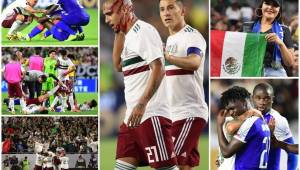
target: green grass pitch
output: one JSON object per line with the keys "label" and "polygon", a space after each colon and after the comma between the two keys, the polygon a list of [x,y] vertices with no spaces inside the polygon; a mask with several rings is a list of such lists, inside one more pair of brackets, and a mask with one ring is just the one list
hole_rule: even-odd
{"label": "green grass pitch", "polygon": [[[82,41],[77,41],[61,42],[55,39],[50,36],[46,39],[45,40],[41,40],[41,35],[38,35],[35,37],[30,41],[9,41],[6,37],[7,33],[9,29],[5,28],[2,29],[2,45],[98,45],[98,13],[97,9],[87,9],[87,11],[90,15],[90,23],[86,26],[83,27],[83,28],[85,35],[85,39]],[[30,33],[30,32],[37,24],[36,20],[34,22],[29,25],[26,29],[22,30],[22,33]]]}
{"label": "green grass pitch", "polygon": [[[101,152],[100,159],[100,169],[106,170],[113,169],[114,169],[115,160],[116,144],[116,139],[114,138],[110,139],[104,138],[106,139],[101,138],[103,139],[100,139],[101,143],[100,148],[100,154]],[[202,135],[200,138],[199,144],[200,156],[200,165],[201,166],[193,168],[196,170],[205,170],[209,169],[209,146],[208,135]],[[140,170],[148,170],[152,169],[148,167],[145,167],[141,168],[137,168]]]}
{"label": "green grass pitch", "polygon": [[[95,99],[98,103],[99,104],[97,95],[99,94],[95,93],[75,93],[76,97],[77,100],[79,104],[80,104],[87,100]],[[68,111],[64,112],[50,112],[47,114],[52,115],[97,115],[98,112],[96,107],[96,109],[90,111],[78,112],[72,112]],[[7,111],[7,107],[6,105],[2,103],[2,111],[2,115],[13,115]],[[18,105],[15,106],[16,111],[16,115],[22,115],[24,114],[20,114],[20,106]],[[1,103],[3,100],[3,99],[7,97],[7,93],[2,93],[2,99]]]}

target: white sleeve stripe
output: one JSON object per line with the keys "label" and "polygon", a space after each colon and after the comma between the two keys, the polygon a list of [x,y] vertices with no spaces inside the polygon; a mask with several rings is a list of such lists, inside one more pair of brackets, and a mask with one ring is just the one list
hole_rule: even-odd
{"label": "white sleeve stripe", "polygon": [[245,120],[245,121],[240,128],[237,133],[237,135],[238,135],[240,139],[245,140],[246,137],[249,131],[254,123],[259,117],[253,117],[255,116],[251,117]]}
{"label": "white sleeve stripe", "polygon": [[235,135],[234,138],[244,143],[248,143],[246,141],[239,137],[240,136]]}

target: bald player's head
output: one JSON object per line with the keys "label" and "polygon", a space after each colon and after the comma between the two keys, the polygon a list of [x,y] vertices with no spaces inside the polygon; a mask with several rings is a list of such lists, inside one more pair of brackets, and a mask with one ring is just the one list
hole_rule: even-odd
{"label": "bald player's head", "polygon": [[253,92],[252,100],[255,108],[262,112],[262,114],[266,114],[267,113],[271,110],[274,96],[274,93],[273,88],[270,84],[266,83],[259,83],[254,87]]}

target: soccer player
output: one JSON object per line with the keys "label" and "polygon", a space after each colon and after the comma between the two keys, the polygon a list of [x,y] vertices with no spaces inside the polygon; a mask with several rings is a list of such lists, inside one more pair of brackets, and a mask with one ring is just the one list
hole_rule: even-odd
{"label": "soccer player", "polygon": [[29,70],[34,70],[43,71],[44,65],[44,60],[42,56],[41,55],[41,47],[38,47],[34,49],[35,53],[35,54],[30,56],[29,59]]}
{"label": "soccer player", "polygon": [[36,153],[36,158],[34,170],[42,170],[44,160],[45,156],[42,155],[42,152],[38,153]]}
{"label": "soccer player", "polygon": [[14,40],[18,39],[16,34],[17,32],[22,30],[26,27],[32,22],[32,17],[30,16],[36,13],[46,13],[46,10],[42,9],[43,10],[37,10],[33,8],[36,4],[38,0],[16,0],[16,1],[8,5],[4,10],[1,16],[1,20],[0,21],[2,25],[2,27],[6,28],[10,28],[8,32],[7,37],[9,40]]}
{"label": "soccer player", "polygon": [[14,98],[20,98],[20,102],[21,108],[25,106],[25,104],[24,100],[22,96],[22,90],[21,86],[22,76],[22,68],[20,63],[18,62],[17,55],[13,55],[11,56],[11,60],[9,63],[5,65],[4,72],[4,77],[8,84],[8,91],[9,103],[8,110],[13,114],[15,113],[14,104]]}
{"label": "soccer player", "polygon": [[[26,88],[28,88],[29,92],[29,98],[34,98],[35,96],[35,91],[37,95],[36,95],[37,97],[41,95],[42,87],[42,83],[46,82],[46,81],[48,77],[44,72],[35,70],[30,70],[25,73],[24,81]],[[51,77],[56,77],[53,75],[48,75]]]}
{"label": "soccer player", "polygon": [[67,51],[63,49],[63,50],[60,51],[61,55],[61,56],[58,57],[57,64],[57,69],[58,79],[66,84],[68,87],[67,89],[63,87],[63,88],[58,91],[58,95],[54,98],[54,100],[51,105],[51,110],[54,110],[54,107],[58,101],[59,100],[61,101],[62,107],[62,111],[63,113],[66,107],[67,107],[67,103],[66,102],[68,98],[71,107],[71,111],[74,112],[79,112],[79,111],[75,106],[73,95],[74,94],[70,92],[69,82],[70,78],[68,75],[70,73],[76,70],[75,69],[73,62],[67,56]]}
{"label": "soccer player", "polygon": [[61,154],[59,158],[61,163],[59,167],[60,167],[60,170],[68,170],[69,168],[69,157],[67,157],[64,150],[63,151],[62,149]]}
{"label": "soccer player", "polygon": [[79,110],[82,111],[86,111],[91,110],[95,107],[97,106],[97,101],[93,99],[94,100],[87,101],[82,104],[79,105]]}
{"label": "soccer player", "polygon": [[166,62],[166,77],[168,94],[168,98],[170,105],[173,124],[172,131],[172,136],[175,137],[175,151],[180,169],[183,170],[192,169],[192,167],[199,165],[198,141],[202,130],[206,125],[208,118],[208,110],[204,95],[203,83],[204,61],[205,59],[206,43],[202,35],[197,30],[186,24],[184,17],[185,17],[185,9],[182,0],[160,0],[159,9],[160,7],[160,16],[163,23],[168,29],[170,34],[167,40],[165,56]]}
{"label": "soccer player", "polygon": [[[44,63],[44,71],[46,74],[50,74],[57,75],[56,68],[57,61],[56,58],[56,50],[50,50],[48,54],[49,54],[49,56],[45,58]],[[45,83],[43,83],[42,88],[43,92],[45,93],[50,90],[54,88],[54,82],[52,78],[48,77]],[[50,100],[50,104],[53,100],[53,97],[51,95]]]}
{"label": "soccer player", "polygon": [[[274,93],[273,89],[271,85],[267,83],[262,83],[258,84],[254,87],[252,99],[254,104],[255,108],[262,112],[266,121],[268,122],[273,118],[275,119],[275,123],[274,136],[275,136],[277,140],[291,144],[294,144],[294,141],[288,122],[285,117],[284,117],[277,111],[273,109],[272,110],[272,105],[274,97]],[[279,170],[281,161],[280,162],[281,154],[281,149],[272,147],[271,146],[270,153],[268,164],[268,170]],[[296,169],[297,167],[298,158],[296,154],[289,153],[288,156],[287,168],[290,169]]]}
{"label": "soccer player", "polygon": [[113,62],[116,69],[123,72],[125,88],[125,97],[127,108],[124,121],[120,128],[118,139],[115,170],[131,170],[136,168],[141,165],[149,165],[153,168],[158,169],[167,169],[169,170],[178,169],[176,165],[177,163],[171,133],[171,123],[167,99],[166,86],[164,76],[164,62],[162,41],[156,29],[151,25],[138,19],[135,15],[132,9],[132,2],[129,0],[106,0],[103,5],[103,12],[107,24],[111,26],[115,34],[113,54]]}
{"label": "soccer player", "polygon": [[221,104],[224,109],[219,112],[217,116],[217,131],[219,144],[222,154],[226,159],[236,154],[235,161],[235,170],[253,169],[266,169],[268,165],[268,161],[270,145],[270,130],[267,124],[264,119],[256,116],[251,117],[246,119],[241,126],[230,142],[227,141],[223,132],[223,126],[225,119],[225,115],[238,116],[242,114],[251,109],[250,98],[250,93],[246,89],[241,87],[236,86],[229,89],[222,93],[221,100]]}

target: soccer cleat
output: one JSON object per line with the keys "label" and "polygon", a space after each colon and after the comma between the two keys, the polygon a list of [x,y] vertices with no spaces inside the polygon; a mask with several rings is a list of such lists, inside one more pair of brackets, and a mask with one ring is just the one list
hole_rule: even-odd
{"label": "soccer cleat", "polygon": [[15,34],[8,34],[6,37],[7,39],[11,41],[18,40],[18,36]]}
{"label": "soccer cleat", "polygon": [[22,41],[30,41],[31,40],[29,36],[27,35],[29,34],[24,34],[20,32],[18,32],[17,35],[18,39]]}
{"label": "soccer cleat", "polygon": [[77,39],[77,35],[70,35],[67,40],[64,41],[76,41]]}
{"label": "soccer cleat", "polygon": [[85,35],[82,31],[82,33],[79,33],[77,36],[77,40],[79,41],[83,41],[85,39]]}

